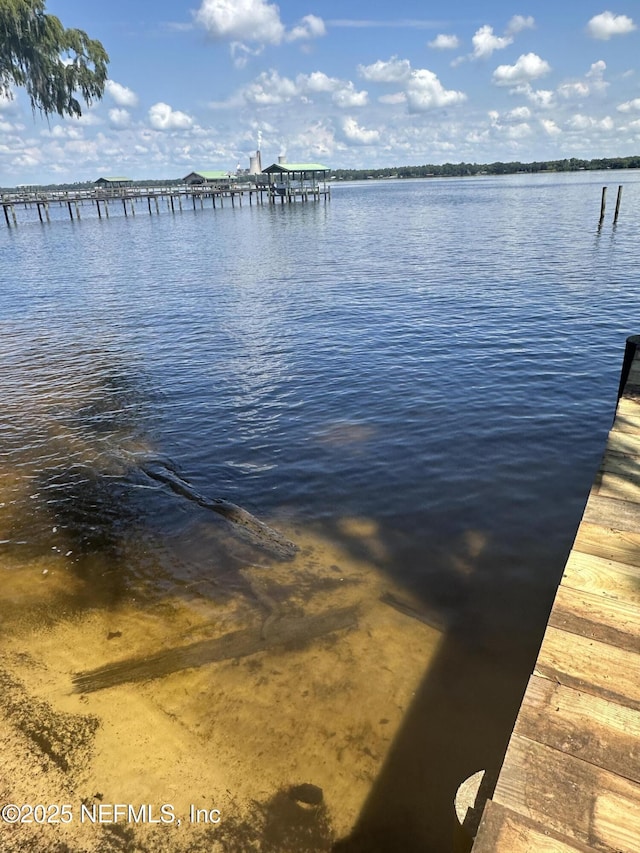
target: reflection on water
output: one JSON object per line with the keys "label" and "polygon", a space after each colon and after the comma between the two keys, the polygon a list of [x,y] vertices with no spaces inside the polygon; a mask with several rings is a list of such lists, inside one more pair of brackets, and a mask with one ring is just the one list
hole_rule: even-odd
{"label": "reflection on water", "polygon": [[[611,417],[624,336],[630,332],[639,306],[633,277],[638,249],[623,221],[607,239],[583,220],[598,176],[459,180],[337,187],[332,203],[260,209],[186,211],[178,215],[28,224],[1,232],[0,537],[0,676],[1,802],[172,804],[185,824],[79,824],[56,828],[73,850],[248,851],[451,851],[455,792],[462,781],[481,768],[494,778]],[[287,560],[205,505],[217,499],[226,499],[293,540],[300,549]],[[3,850],[56,850],[50,826],[0,828]],[[181,492],[148,475],[149,462],[164,466],[189,486]],[[222,812],[221,824],[187,825],[190,806]],[[633,177],[624,199],[630,218],[640,203]],[[98,689],[97,673],[115,667],[120,679]],[[387,239],[403,221],[402,240]],[[349,627],[334,621],[346,609]]]}

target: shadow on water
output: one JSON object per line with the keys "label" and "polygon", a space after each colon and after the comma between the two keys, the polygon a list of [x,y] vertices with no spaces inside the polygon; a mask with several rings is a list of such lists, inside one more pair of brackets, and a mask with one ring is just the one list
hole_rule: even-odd
{"label": "shadow on water", "polygon": [[[395,573],[402,567],[404,589],[444,634],[432,658],[350,836],[337,841],[332,848],[336,853],[447,853],[467,849],[468,837],[459,830],[453,805],[459,786],[475,772],[485,770],[482,794],[491,796],[529,675],[536,658],[559,577],[550,577],[534,592],[513,582],[512,567],[478,531],[469,531],[458,540],[417,555],[398,553],[397,543],[388,542],[388,553],[394,553]],[[345,536],[343,524],[334,525],[330,535],[354,554],[376,560],[366,542]],[[428,574],[410,566],[417,559],[419,563],[429,562]]]}

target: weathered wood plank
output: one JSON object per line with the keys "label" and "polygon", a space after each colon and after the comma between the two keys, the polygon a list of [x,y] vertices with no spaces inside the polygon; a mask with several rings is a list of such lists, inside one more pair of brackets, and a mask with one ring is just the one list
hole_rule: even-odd
{"label": "weathered wood plank", "polygon": [[634,532],[640,530],[640,503],[619,499],[598,494],[592,494],[589,498],[583,514],[583,521],[614,529]]}
{"label": "weathered wood plank", "polygon": [[631,456],[607,450],[604,455],[602,463],[594,482],[593,492],[601,495],[631,501],[640,502],[640,457]]}
{"label": "weathered wood plank", "polygon": [[553,832],[607,853],[637,853],[640,849],[640,785],[581,760],[518,735],[513,734],[494,796],[494,801],[526,817]]}
{"label": "weathered wood plank", "polygon": [[640,456],[640,436],[636,433],[626,432],[613,429],[609,432],[606,448],[606,452],[633,458]]}
{"label": "weathered wood plank", "polygon": [[582,522],[578,530],[574,544],[574,549],[584,553],[618,562],[632,566],[640,566],[640,532],[623,531],[607,528],[587,522]]}
{"label": "weathered wood plank", "polygon": [[580,590],[575,590],[566,585],[561,585],[558,590],[548,624],[556,628],[584,637],[598,640],[624,650],[640,652],[640,609],[619,599],[597,595]]}
{"label": "weathered wood plank", "polygon": [[537,824],[493,801],[489,801],[486,806],[473,848],[473,853],[527,853],[592,853],[594,848],[566,838]]}
{"label": "weathered wood plank", "polygon": [[619,400],[614,423],[614,428],[622,431],[631,431],[636,429],[640,430],[640,399],[632,396],[624,396]]}
{"label": "weathered wood plank", "polygon": [[582,690],[640,711],[640,655],[635,652],[616,648],[608,644],[557,629],[549,625],[545,634],[534,673],[575,689]]}
{"label": "weathered wood plank", "polygon": [[563,575],[562,584],[569,586],[574,589],[614,598],[624,599],[629,605],[640,606],[640,566],[632,566],[573,550],[570,554]]}
{"label": "weathered wood plank", "polygon": [[517,734],[578,758],[640,784],[640,711],[628,708],[587,693],[568,688],[553,681],[533,675],[530,680],[514,730]]}

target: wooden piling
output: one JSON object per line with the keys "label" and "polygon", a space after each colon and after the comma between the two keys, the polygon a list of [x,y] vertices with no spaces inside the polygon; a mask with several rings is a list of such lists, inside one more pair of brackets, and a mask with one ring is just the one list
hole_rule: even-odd
{"label": "wooden piling", "polygon": [[615,225],[617,223],[619,212],[621,200],[622,190],[623,189],[622,185],[618,185],[618,190],[615,211],[613,224]]}
{"label": "wooden piling", "polygon": [[600,215],[600,219],[599,221],[601,225],[605,217],[606,204],[606,200],[607,188],[605,185],[602,189],[601,206]]}
{"label": "wooden piling", "polygon": [[73,222],[73,215],[70,201],[67,201],[68,210],[70,215],[70,218]]}
{"label": "wooden piling", "polygon": [[11,227],[8,213],[7,206],[8,205],[4,204],[3,209],[6,221],[8,227]]}
{"label": "wooden piling", "polygon": [[37,210],[39,218],[39,220],[42,224],[43,221],[41,209],[40,204],[41,203],[37,202]]}

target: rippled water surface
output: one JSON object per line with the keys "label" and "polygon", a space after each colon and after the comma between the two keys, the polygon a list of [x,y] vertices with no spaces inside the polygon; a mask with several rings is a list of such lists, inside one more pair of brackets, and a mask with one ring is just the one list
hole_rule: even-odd
{"label": "rippled water surface", "polygon": [[[334,609],[352,600],[339,584],[371,590],[370,604],[389,588],[411,600],[431,625],[379,605],[381,614],[360,603],[360,632],[370,616],[383,646],[368,665],[398,671],[387,693],[408,689],[384,749],[362,731],[342,785],[367,778],[359,800],[342,819],[330,788],[345,750],[316,764],[317,779],[308,779],[295,763],[266,772],[264,791],[243,790],[244,798],[269,802],[252,849],[220,835],[225,850],[421,850],[447,851],[452,833],[451,802],[458,784],[478,769],[496,770],[612,420],[625,337],[638,331],[640,174],[623,172],[339,184],[328,203],[189,209],[102,218],[86,205],[79,221],[52,207],[52,223],[40,224],[34,211],[18,211],[18,227],[0,227],[0,569],[7,594],[2,610],[6,676],[58,712],[79,713],[67,689],[72,673],[150,650],[141,642],[147,632],[157,649],[184,643],[213,623],[235,631],[276,599],[279,612],[306,613],[300,586]],[[217,515],[144,473],[149,461],[166,466],[196,494],[231,501],[301,545],[289,575],[268,574],[273,556]],[[196,670],[202,703],[178,674],[143,684],[143,717],[154,704],[181,721],[202,748],[214,741],[197,728],[217,714],[209,683],[219,677],[212,664]],[[276,798],[288,785],[321,779],[327,809],[306,836],[281,835],[295,820]],[[144,786],[123,768],[110,771],[112,802],[126,795],[166,803],[169,783]],[[317,758],[340,719],[334,702],[316,704],[316,741],[304,747]],[[620,221],[597,229],[601,186],[624,184]],[[360,658],[372,644],[351,648],[354,684],[349,702],[367,706],[369,686],[355,683]],[[107,733],[113,711],[106,698],[88,700],[102,728]],[[48,668],[53,682],[30,680],[18,653],[28,647],[32,670]],[[263,713],[294,700],[273,682]],[[309,665],[323,683],[332,667],[322,656]],[[92,653],[61,656],[60,648],[88,643]],[[249,698],[241,704],[248,719],[261,717]],[[87,764],[85,776],[101,785],[100,768]],[[224,719],[227,742],[234,734],[233,712]],[[153,849],[183,850],[177,839]],[[394,716],[381,706],[375,725]],[[123,687],[94,694],[116,699]],[[182,692],[191,696],[188,708],[174,697]],[[305,678],[291,669],[289,686]],[[232,785],[223,765],[219,784]]]}

